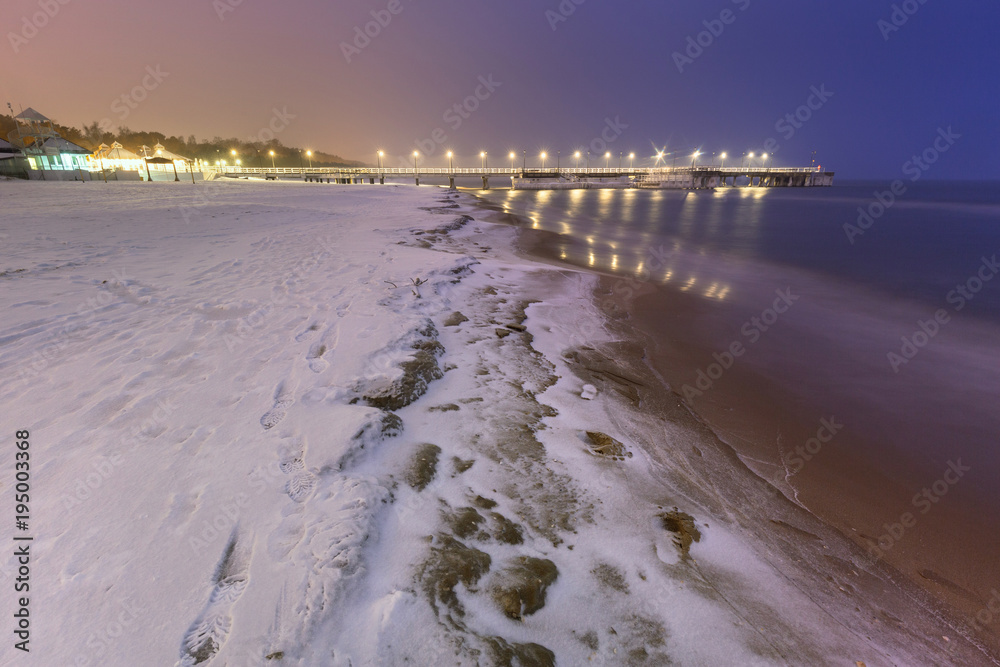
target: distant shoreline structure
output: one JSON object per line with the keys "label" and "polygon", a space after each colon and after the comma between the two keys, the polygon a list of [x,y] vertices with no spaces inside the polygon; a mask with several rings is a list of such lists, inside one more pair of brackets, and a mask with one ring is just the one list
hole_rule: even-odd
{"label": "distant shoreline structure", "polygon": [[490,179],[510,179],[510,188],[518,190],[616,189],[678,189],[691,190],[725,188],[831,187],[836,173],[809,167],[803,168],[694,166],[688,167],[523,169],[519,168],[419,168],[358,167],[346,168],[251,168],[236,166],[208,167],[205,180],[220,178],[263,178],[267,180],[302,179],[306,182],[342,184],[385,184],[386,179],[412,179],[419,187],[422,177],[447,179],[449,187],[454,189],[458,178],[481,178],[484,191],[490,189]]}

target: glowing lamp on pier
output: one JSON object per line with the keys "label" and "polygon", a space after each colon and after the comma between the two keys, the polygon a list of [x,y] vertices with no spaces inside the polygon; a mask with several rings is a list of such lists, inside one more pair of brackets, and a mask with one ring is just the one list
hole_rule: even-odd
{"label": "glowing lamp on pier", "polygon": [[630,163],[630,170],[633,169],[633,164],[635,156],[635,152],[631,152],[628,157],[629,157]]}
{"label": "glowing lamp on pier", "polygon": [[720,156],[721,160],[721,165],[723,169],[725,165],[725,161],[727,158],[727,154],[726,152],[722,152]]}
{"label": "glowing lamp on pier", "polygon": [[446,154],[449,160],[449,168],[452,173],[453,173],[454,169],[453,168],[453,152],[448,150],[447,154]]}
{"label": "glowing lamp on pier", "polygon": [[546,152],[542,152],[540,156],[541,158],[541,167],[544,171],[545,162],[546,157],[547,159],[547,154]]}
{"label": "glowing lamp on pier", "polygon": [[509,153],[509,157],[511,161],[511,170],[513,173],[514,167],[514,161],[516,157],[515,151],[514,153],[513,151]]}
{"label": "glowing lamp on pier", "polygon": [[311,160],[313,153],[311,150],[307,150],[307,156],[309,161],[309,165],[310,169],[312,168],[312,164]]}

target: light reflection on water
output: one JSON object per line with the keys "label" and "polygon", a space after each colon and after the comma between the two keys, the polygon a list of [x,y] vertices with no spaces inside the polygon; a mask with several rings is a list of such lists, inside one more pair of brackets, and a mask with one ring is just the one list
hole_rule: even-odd
{"label": "light reflection on water", "polygon": [[555,247],[559,258],[578,266],[639,281],[665,285],[673,282],[677,289],[709,299],[725,299],[732,295],[733,285],[702,245],[706,239],[724,238],[748,245],[757,242],[761,217],[760,210],[737,210],[733,207],[754,209],[767,192],[670,192],[669,191],[604,190],[532,191],[508,191],[494,199],[505,211],[530,221],[531,228],[559,234]]}

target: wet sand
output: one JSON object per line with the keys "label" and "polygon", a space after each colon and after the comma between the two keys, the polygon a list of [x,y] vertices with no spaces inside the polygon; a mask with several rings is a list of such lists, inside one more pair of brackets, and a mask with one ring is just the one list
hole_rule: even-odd
{"label": "wet sand", "polygon": [[[821,552],[814,538],[826,526],[836,531],[846,552],[836,558],[854,563],[864,561],[871,572],[895,584],[892,592],[877,580],[853,586],[873,603],[891,607],[898,595],[911,601],[910,608],[885,612],[911,630],[918,617],[945,619],[950,628],[996,656],[1000,655],[1000,639],[991,624],[976,620],[1000,584],[1000,527],[990,513],[974,510],[983,502],[973,485],[948,485],[948,502],[932,504],[925,515],[916,510],[910,498],[946,475],[947,466],[932,475],[933,467],[921,466],[890,454],[870,424],[854,423],[839,430],[809,458],[789,467],[795,448],[816,438],[823,422],[837,424],[836,412],[810,401],[809,396],[744,361],[766,357],[767,346],[782,346],[782,337],[764,338],[713,382],[710,390],[683,400],[681,387],[693,386],[699,370],[707,369],[732,342],[719,331],[720,312],[702,300],[668,286],[630,280],[623,285],[621,274],[597,270],[603,277],[593,297],[625,344],[614,349],[582,350],[580,375],[604,382],[654,421],[659,419],[702,426],[704,437],[686,457],[708,477],[726,506],[716,508],[720,513],[746,512],[744,519],[759,522],[762,544],[784,535],[782,553],[796,562],[808,563],[806,579],[836,576],[829,548],[835,540],[825,533]],[[567,236],[531,229],[531,223],[487,204],[493,221],[521,227],[520,250],[533,259],[564,266]],[[651,458],[676,458],[677,452],[651,443]],[[694,477],[690,487],[706,501],[704,478]],[[726,474],[705,460],[707,448],[715,448],[713,461],[729,467]],[[595,270],[573,262],[574,269]],[[637,384],[620,379],[642,377]]]}

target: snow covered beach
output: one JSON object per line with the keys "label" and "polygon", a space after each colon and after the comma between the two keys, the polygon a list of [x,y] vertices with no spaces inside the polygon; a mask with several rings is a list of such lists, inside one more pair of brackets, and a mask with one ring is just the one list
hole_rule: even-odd
{"label": "snow covered beach", "polygon": [[[913,591],[741,469],[684,410],[643,390],[652,382],[630,343],[618,340],[590,302],[596,277],[533,263],[513,253],[516,230],[482,222],[471,198],[435,188],[320,187],[302,184],[225,182],[183,188],[169,184],[2,183],[1,402],[6,432],[31,431],[33,524],[30,655],[3,645],[4,663],[79,665],[640,664],[989,664],[989,659]],[[13,456],[0,469],[5,507],[13,508]],[[0,562],[0,581],[11,591],[17,561],[10,554]],[[4,619],[12,619],[15,601],[5,595]]]}

